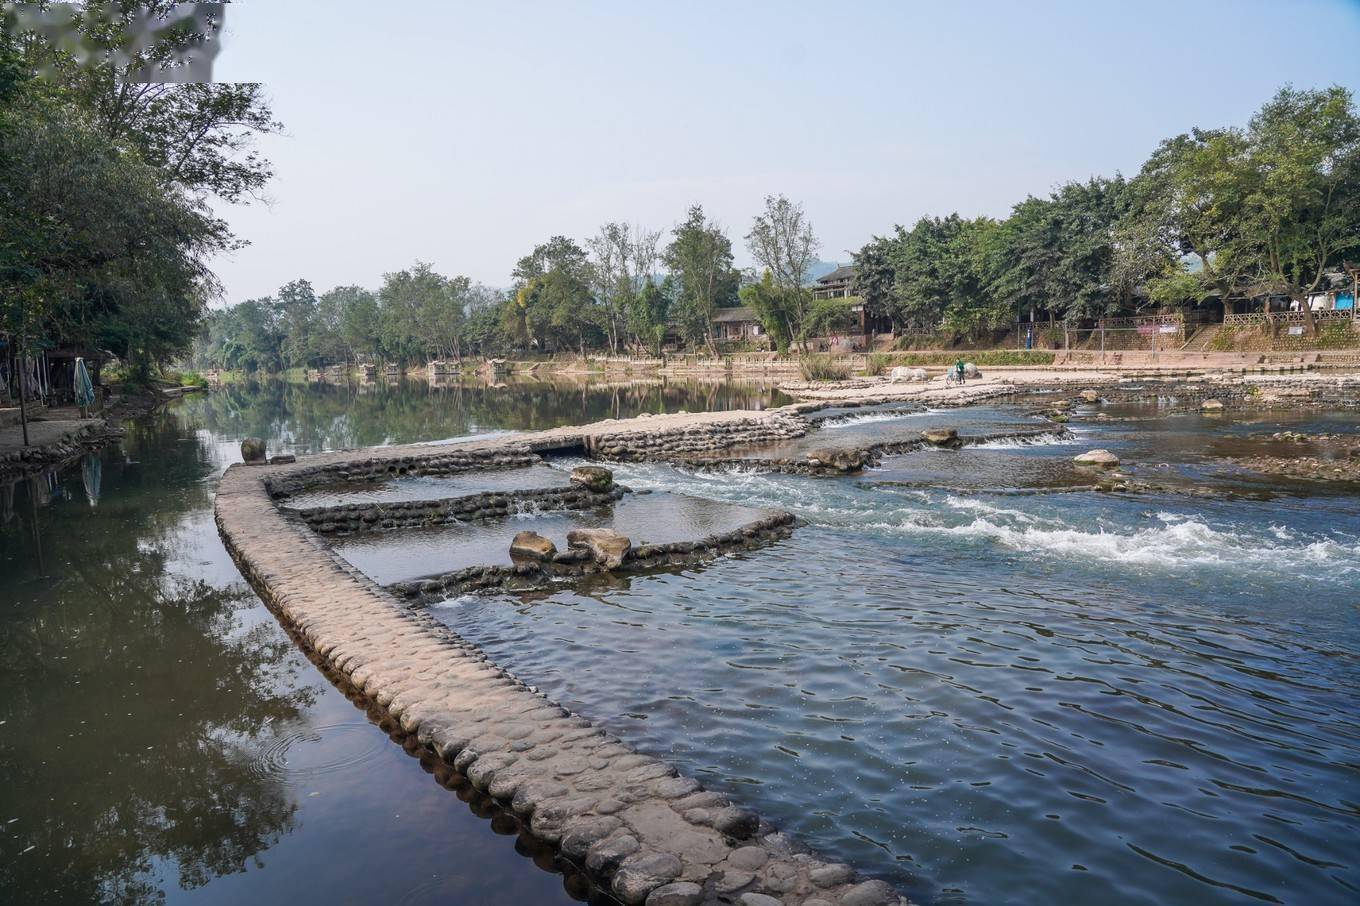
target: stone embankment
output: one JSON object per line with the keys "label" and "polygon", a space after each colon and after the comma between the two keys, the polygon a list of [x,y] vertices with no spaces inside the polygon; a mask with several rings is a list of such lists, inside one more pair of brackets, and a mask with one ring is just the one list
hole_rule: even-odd
{"label": "stone embankment", "polygon": [[123,436],[123,429],[99,419],[64,419],[29,423],[29,445],[23,445],[21,426],[0,429],[0,483],[17,480],[25,475],[53,468],[75,458],[98,449]]}
{"label": "stone embankment", "polygon": [[[552,702],[493,663],[477,647],[343,562],[302,519],[283,512],[275,500],[317,484],[434,469],[502,468],[534,451],[592,452],[603,457],[647,458],[690,451],[692,444],[728,445],[801,435],[807,426],[790,411],[771,413],[718,413],[613,422],[461,446],[456,453],[440,447],[394,447],[313,457],[301,463],[230,467],[220,482],[215,509],[220,534],[242,573],[299,643],[336,678],[364,695],[408,736],[408,745],[421,749],[498,802],[532,835],[622,903],[661,906],[727,903],[748,906],[883,906],[907,902],[883,881],[859,879],[847,865],[823,862],[727,798]],[[686,553],[643,545],[633,555],[638,563]],[[779,532],[789,526],[766,521],[764,529],[741,528],[742,544],[760,540],[744,532]]]}

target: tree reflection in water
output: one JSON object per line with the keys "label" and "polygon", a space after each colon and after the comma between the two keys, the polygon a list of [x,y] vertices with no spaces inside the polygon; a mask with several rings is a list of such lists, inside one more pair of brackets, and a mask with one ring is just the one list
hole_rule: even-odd
{"label": "tree reflection in water", "polygon": [[215,434],[238,439],[247,436],[277,438],[282,446],[300,453],[447,438],[490,429],[536,430],[650,413],[736,409],[761,409],[791,401],[768,384],[654,380],[607,382],[596,380],[517,380],[508,385],[490,386],[473,381],[432,383],[415,380],[386,383],[295,384],[276,380],[247,380],[185,401],[185,409]]}
{"label": "tree reflection in water", "polygon": [[[239,581],[225,587],[175,573],[173,562],[186,544],[180,521],[210,507],[209,471],[196,443],[183,443],[176,418],[164,415],[133,428],[123,453],[106,454],[100,503],[91,510],[79,468],[4,489],[0,539],[0,771],[5,781],[0,793],[0,888],[9,902],[143,902],[163,898],[162,878],[192,888],[220,875],[236,872],[293,828],[296,807],[281,784],[258,769],[249,743],[274,725],[296,719],[317,693],[305,683],[288,641],[272,627],[244,616],[259,605]],[[46,571],[40,576],[34,550],[31,503],[36,492]],[[141,456],[155,458],[155,468],[136,467]]]}

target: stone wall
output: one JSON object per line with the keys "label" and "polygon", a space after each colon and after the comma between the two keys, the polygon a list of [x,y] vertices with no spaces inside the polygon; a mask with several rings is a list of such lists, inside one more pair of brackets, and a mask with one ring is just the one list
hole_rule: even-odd
{"label": "stone wall", "polygon": [[[394,583],[386,588],[398,597],[414,604],[434,603],[464,593],[497,590],[529,590],[551,585],[554,581],[596,574],[604,571],[586,550],[575,548],[557,552],[550,560],[512,565],[475,566],[411,581]],[[626,552],[622,565],[609,572],[620,575],[639,574],[650,570],[698,564],[736,551],[754,549],[789,536],[798,522],[792,514],[781,512],[725,533],[714,534],[699,541],[641,545]]]}
{"label": "stone wall", "polygon": [[348,481],[368,481],[406,476],[434,476],[458,474],[476,470],[519,468],[543,462],[539,456],[522,447],[514,446],[505,449],[487,450],[470,450],[459,448],[454,452],[396,456],[363,456],[364,451],[358,451],[355,458],[302,466],[290,472],[268,477],[268,486],[273,498],[282,499],[304,491],[329,484]]}
{"label": "stone wall", "polygon": [[370,502],[285,510],[299,519],[314,531],[326,535],[346,535],[364,531],[377,531],[503,518],[519,512],[587,509],[614,503],[626,493],[626,489],[618,487],[600,493],[575,485],[565,487],[482,493],[457,497],[407,501]]}
{"label": "stone wall", "polygon": [[807,422],[792,412],[776,411],[757,417],[706,424],[691,424],[669,429],[659,427],[655,432],[632,430],[588,435],[584,440],[588,456],[607,461],[639,461],[676,458],[685,454],[719,451],[737,446],[756,446],[804,436],[809,428]]}

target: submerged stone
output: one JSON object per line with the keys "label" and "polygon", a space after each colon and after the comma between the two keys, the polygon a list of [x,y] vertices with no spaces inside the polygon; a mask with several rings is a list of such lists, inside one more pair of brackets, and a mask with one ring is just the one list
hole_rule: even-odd
{"label": "submerged stone", "polygon": [[956,429],[950,428],[923,429],[921,436],[926,442],[936,446],[957,446],[959,441]]}
{"label": "submerged stone", "polygon": [[575,467],[570,474],[570,481],[583,486],[592,491],[597,492],[609,491],[613,484],[613,476],[612,471],[605,467],[589,465]]}
{"label": "submerged stone", "polygon": [[1219,411],[1224,409],[1224,404],[1220,401],[1216,399],[1207,399],[1202,402],[1200,408],[1204,411]]}
{"label": "submerged stone", "polygon": [[862,469],[867,462],[869,457],[866,451],[850,449],[830,449],[820,448],[807,452],[807,460],[812,464],[834,469],[841,472],[850,472]]}
{"label": "submerged stone", "polygon": [[573,529],[568,534],[568,543],[573,548],[584,549],[590,553],[594,561],[608,569],[614,569],[621,565],[625,556],[631,547],[630,539],[611,529]]}

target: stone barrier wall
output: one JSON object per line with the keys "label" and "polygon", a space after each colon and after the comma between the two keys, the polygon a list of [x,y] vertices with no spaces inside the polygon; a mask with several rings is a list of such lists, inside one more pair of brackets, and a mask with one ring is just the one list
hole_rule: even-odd
{"label": "stone barrier wall", "polygon": [[736,446],[753,446],[801,437],[807,433],[808,423],[791,412],[776,410],[761,416],[706,425],[691,425],[670,429],[660,428],[654,432],[631,430],[590,435],[586,439],[586,450],[591,457],[608,461],[641,461],[673,458],[685,454],[720,451]]}
{"label": "stone barrier wall", "polygon": [[[433,603],[463,593],[498,590],[530,590],[547,586],[558,580],[597,574],[604,571],[585,549],[573,548],[555,553],[550,560],[505,565],[475,566],[411,581],[394,583],[386,587],[394,595],[413,604]],[[714,534],[698,541],[640,545],[626,552],[622,565],[608,572],[620,575],[636,574],[656,569],[699,564],[736,551],[754,549],[789,536],[798,522],[792,514],[781,512],[725,533]]]}
{"label": "stone barrier wall", "polygon": [[[372,456],[373,450],[355,452],[354,458],[301,466],[290,472],[269,477],[268,484],[271,495],[279,500],[313,488],[346,481],[367,481],[405,476],[436,476],[457,474],[477,470],[519,468],[543,462],[540,457],[522,447],[513,446],[506,449],[474,450],[459,448],[454,452],[434,452],[424,455]],[[388,448],[395,450],[411,448]]]}
{"label": "stone barrier wall", "polygon": [[555,488],[480,493],[451,498],[406,501],[368,502],[288,510],[312,530],[325,535],[345,535],[366,531],[377,531],[503,518],[521,512],[587,509],[610,504],[621,498],[627,491],[619,486],[599,493],[577,485]]}

